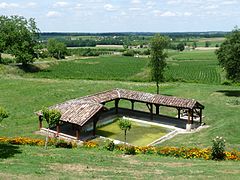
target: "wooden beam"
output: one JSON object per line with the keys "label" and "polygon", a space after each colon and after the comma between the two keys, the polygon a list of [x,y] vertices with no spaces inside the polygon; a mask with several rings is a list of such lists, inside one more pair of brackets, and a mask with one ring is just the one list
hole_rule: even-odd
{"label": "wooden beam", "polygon": [[115,114],[118,114],[118,109],[119,103],[119,99],[116,99],[115,102]]}
{"label": "wooden beam", "polygon": [[156,115],[159,115],[160,113],[160,105],[156,104],[155,103],[156,111]]}
{"label": "wooden beam", "polygon": [[194,119],[193,114],[193,110],[191,110],[191,124],[193,124],[193,117]]}
{"label": "wooden beam", "polygon": [[135,101],[131,100],[131,106],[132,104],[131,109],[134,110],[134,105]]}
{"label": "wooden beam", "polygon": [[79,140],[80,140],[81,127],[77,125],[76,126],[76,139]]}
{"label": "wooden beam", "polygon": [[202,109],[200,109],[200,116],[199,114],[200,122],[200,126],[202,123]]}
{"label": "wooden beam", "polygon": [[180,113],[181,109],[180,108],[176,109],[178,110],[178,118],[180,121],[180,116],[181,114]]}
{"label": "wooden beam", "polygon": [[153,119],[153,104],[150,104],[150,117],[152,121]]}
{"label": "wooden beam", "polygon": [[96,127],[98,119],[97,119],[93,121],[93,136],[96,136]]}
{"label": "wooden beam", "polygon": [[59,136],[60,130],[60,123],[58,122],[56,127],[57,131],[57,136]]}
{"label": "wooden beam", "polygon": [[39,131],[42,127],[43,116],[41,116],[40,114],[39,119]]}
{"label": "wooden beam", "polygon": [[188,124],[190,124],[190,109],[188,109]]}

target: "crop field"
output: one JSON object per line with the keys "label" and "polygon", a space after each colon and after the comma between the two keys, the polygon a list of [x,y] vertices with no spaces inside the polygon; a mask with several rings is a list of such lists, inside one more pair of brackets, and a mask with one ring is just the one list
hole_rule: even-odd
{"label": "crop field", "polygon": [[73,61],[69,62],[60,62],[51,66],[45,70],[31,75],[36,77],[47,78],[70,79],[78,79],[101,80],[131,80],[136,81],[138,80],[143,81],[147,79],[140,79],[134,78],[134,74],[135,75],[143,71],[146,67],[148,63],[148,59],[144,58],[123,57],[117,56],[111,57],[104,57]]}
{"label": "crop field", "polygon": [[221,75],[220,75],[218,66],[217,61],[179,61],[177,62],[169,62],[168,67],[166,71],[166,77],[173,80],[179,81],[194,82],[210,84],[212,83],[216,84],[220,84],[221,82]]}
{"label": "crop field", "polygon": [[[145,82],[150,81],[150,71],[148,67],[149,59],[147,58],[122,57],[120,56],[102,56],[102,57],[86,59],[79,59],[71,61],[63,61],[55,63],[50,64],[38,72],[25,74],[26,78],[27,77],[58,79],[77,79],[100,80],[134,81]],[[165,75],[167,81],[180,81],[189,82],[208,83],[220,84],[222,81],[221,77],[222,77],[220,68],[216,59],[216,56],[213,51],[188,51],[184,52],[170,51],[169,54],[168,64],[168,68],[166,68]]]}

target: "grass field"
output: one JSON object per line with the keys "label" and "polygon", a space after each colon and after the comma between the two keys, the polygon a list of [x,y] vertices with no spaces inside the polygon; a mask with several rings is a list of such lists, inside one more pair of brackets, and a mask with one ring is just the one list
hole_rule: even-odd
{"label": "grass field", "polygon": [[[37,116],[33,113],[45,106],[49,106],[70,99],[95,93],[101,91],[114,88],[123,88],[142,91],[146,92],[155,93],[156,88],[154,83],[141,83],[113,81],[97,81],[75,80],[33,79],[11,78],[0,78],[0,105],[4,106],[10,111],[10,117],[1,123],[5,127],[1,129],[0,136],[21,136],[40,137],[32,133],[38,129],[38,121]],[[217,136],[222,136],[226,138],[228,148],[240,148],[239,139],[240,139],[239,132],[240,127],[239,120],[239,105],[235,104],[235,100],[239,100],[240,92],[240,87],[229,86],[187,83],[166,83],[161,85],[160,92],[164,94],[196,99],[205,106],[204,115],[205,116],[204,121],[210,127],[198,133],[192,134],[180,135],[164,143],[165,145],[184,146],[193,147],[191,146],[206,147],[211,145],[211,139]],[[167,108],[169,114],[176,115],[176,111],[171,108]],[[143,109],[136,103],[136,109],[148,110],[147,108]],[[121,106],[129,107],[129,104],[121,104]]]}
{"label": "grass field", "polygon": [[[127,131],[127,143],[129,143],[136,146],[146,146],[156,140],[170,132],[171,131],[167,129],[159,126],[157,126],[146,124],[134,122],[132,120],[132,127],[130,131]],[[118,121],[116,121],[112,123],[104,126],[97,129],[97,135],[100,135],[109,138],[119,140],[123,142],[124,142],[124,131],[120,130],[120,129],[118,125]]]}
{"label": "grass field", "polygon": [[[214,161],[198,160],[188,160],[165,157],[161,157],[157,155],[146,155],[124,156],[118,151],[111,152],[104,150],[83,148],[77,149],[62,149],[50,148],[46,151],[43,147],[23,146],[12,146],[7,148],[12,154],[4,158],[0,158],[0,175],[1,179],[49,179],[217,179],[238,179],[240,174],[239,162],[229,161],[222,161],[218,162]],[[0,149],[6,149],[6,145],[0,145]],[[1,154],[4,151],[0,151]]]}

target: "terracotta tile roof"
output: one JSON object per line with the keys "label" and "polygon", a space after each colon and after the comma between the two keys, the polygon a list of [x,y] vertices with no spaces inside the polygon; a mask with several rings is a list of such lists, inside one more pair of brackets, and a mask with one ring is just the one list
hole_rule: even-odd
{"label": "terracotta tile roof", "polygon": [[50,107],[52,109],[56,109],[60,110],[62,114],[61,121],[68,122],[82,126],[86,123],[98,112],[103,108],[103,104],[106,102],[112,101],[116,99],[123,99],[130,100],[147,103],[152,104],[156,104],[162,106],[166,106],[178,108],[193,109],[195,108],[204,109],[204,106],[199,103],[195,100],[191,99],[187,99],[170,96],[166,96],[154,94],[128,90],[122,89],[114,89],[107,91],[101,92],[96,94],[75,99],[64,102]]}

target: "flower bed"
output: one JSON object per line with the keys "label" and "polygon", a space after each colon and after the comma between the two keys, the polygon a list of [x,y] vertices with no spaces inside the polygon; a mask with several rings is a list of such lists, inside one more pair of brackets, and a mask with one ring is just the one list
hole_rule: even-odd
{"label": "flower bed", "polygon": [[[212,159],[211,154],[213,149],[209,148],[202,149],[196,148],[187,148],[183,147],[179,148],[175,147],[162,147],[144,146],[142,147],[138,146],[116,145],[115,144],[115,149],[121,151],[123,151],[128,154],[157,154],[163,156],[167,156],[178,157],[186,159],[198,159],[196,158],[208,160]],[[17,145],[25,145],[44,146],[45,142],[45,141],[41,139],[37,139],[22,137],[10,138],[4,137],[0,137],[0,143],[7,143]],[[67,142],[63,140],[59,140],[55,138],[50,138],[48,142],[48,145],[53,145],[57,147],[61,147],[70,148],[77,147],[77,144],[74,142]],[[225,151],[225,160],[240,160],[240,152],[238,151]],[[92,148],[100,147],[101,148],[97,142],[91,141],[87,141],[83,143],[83,147]]]}

